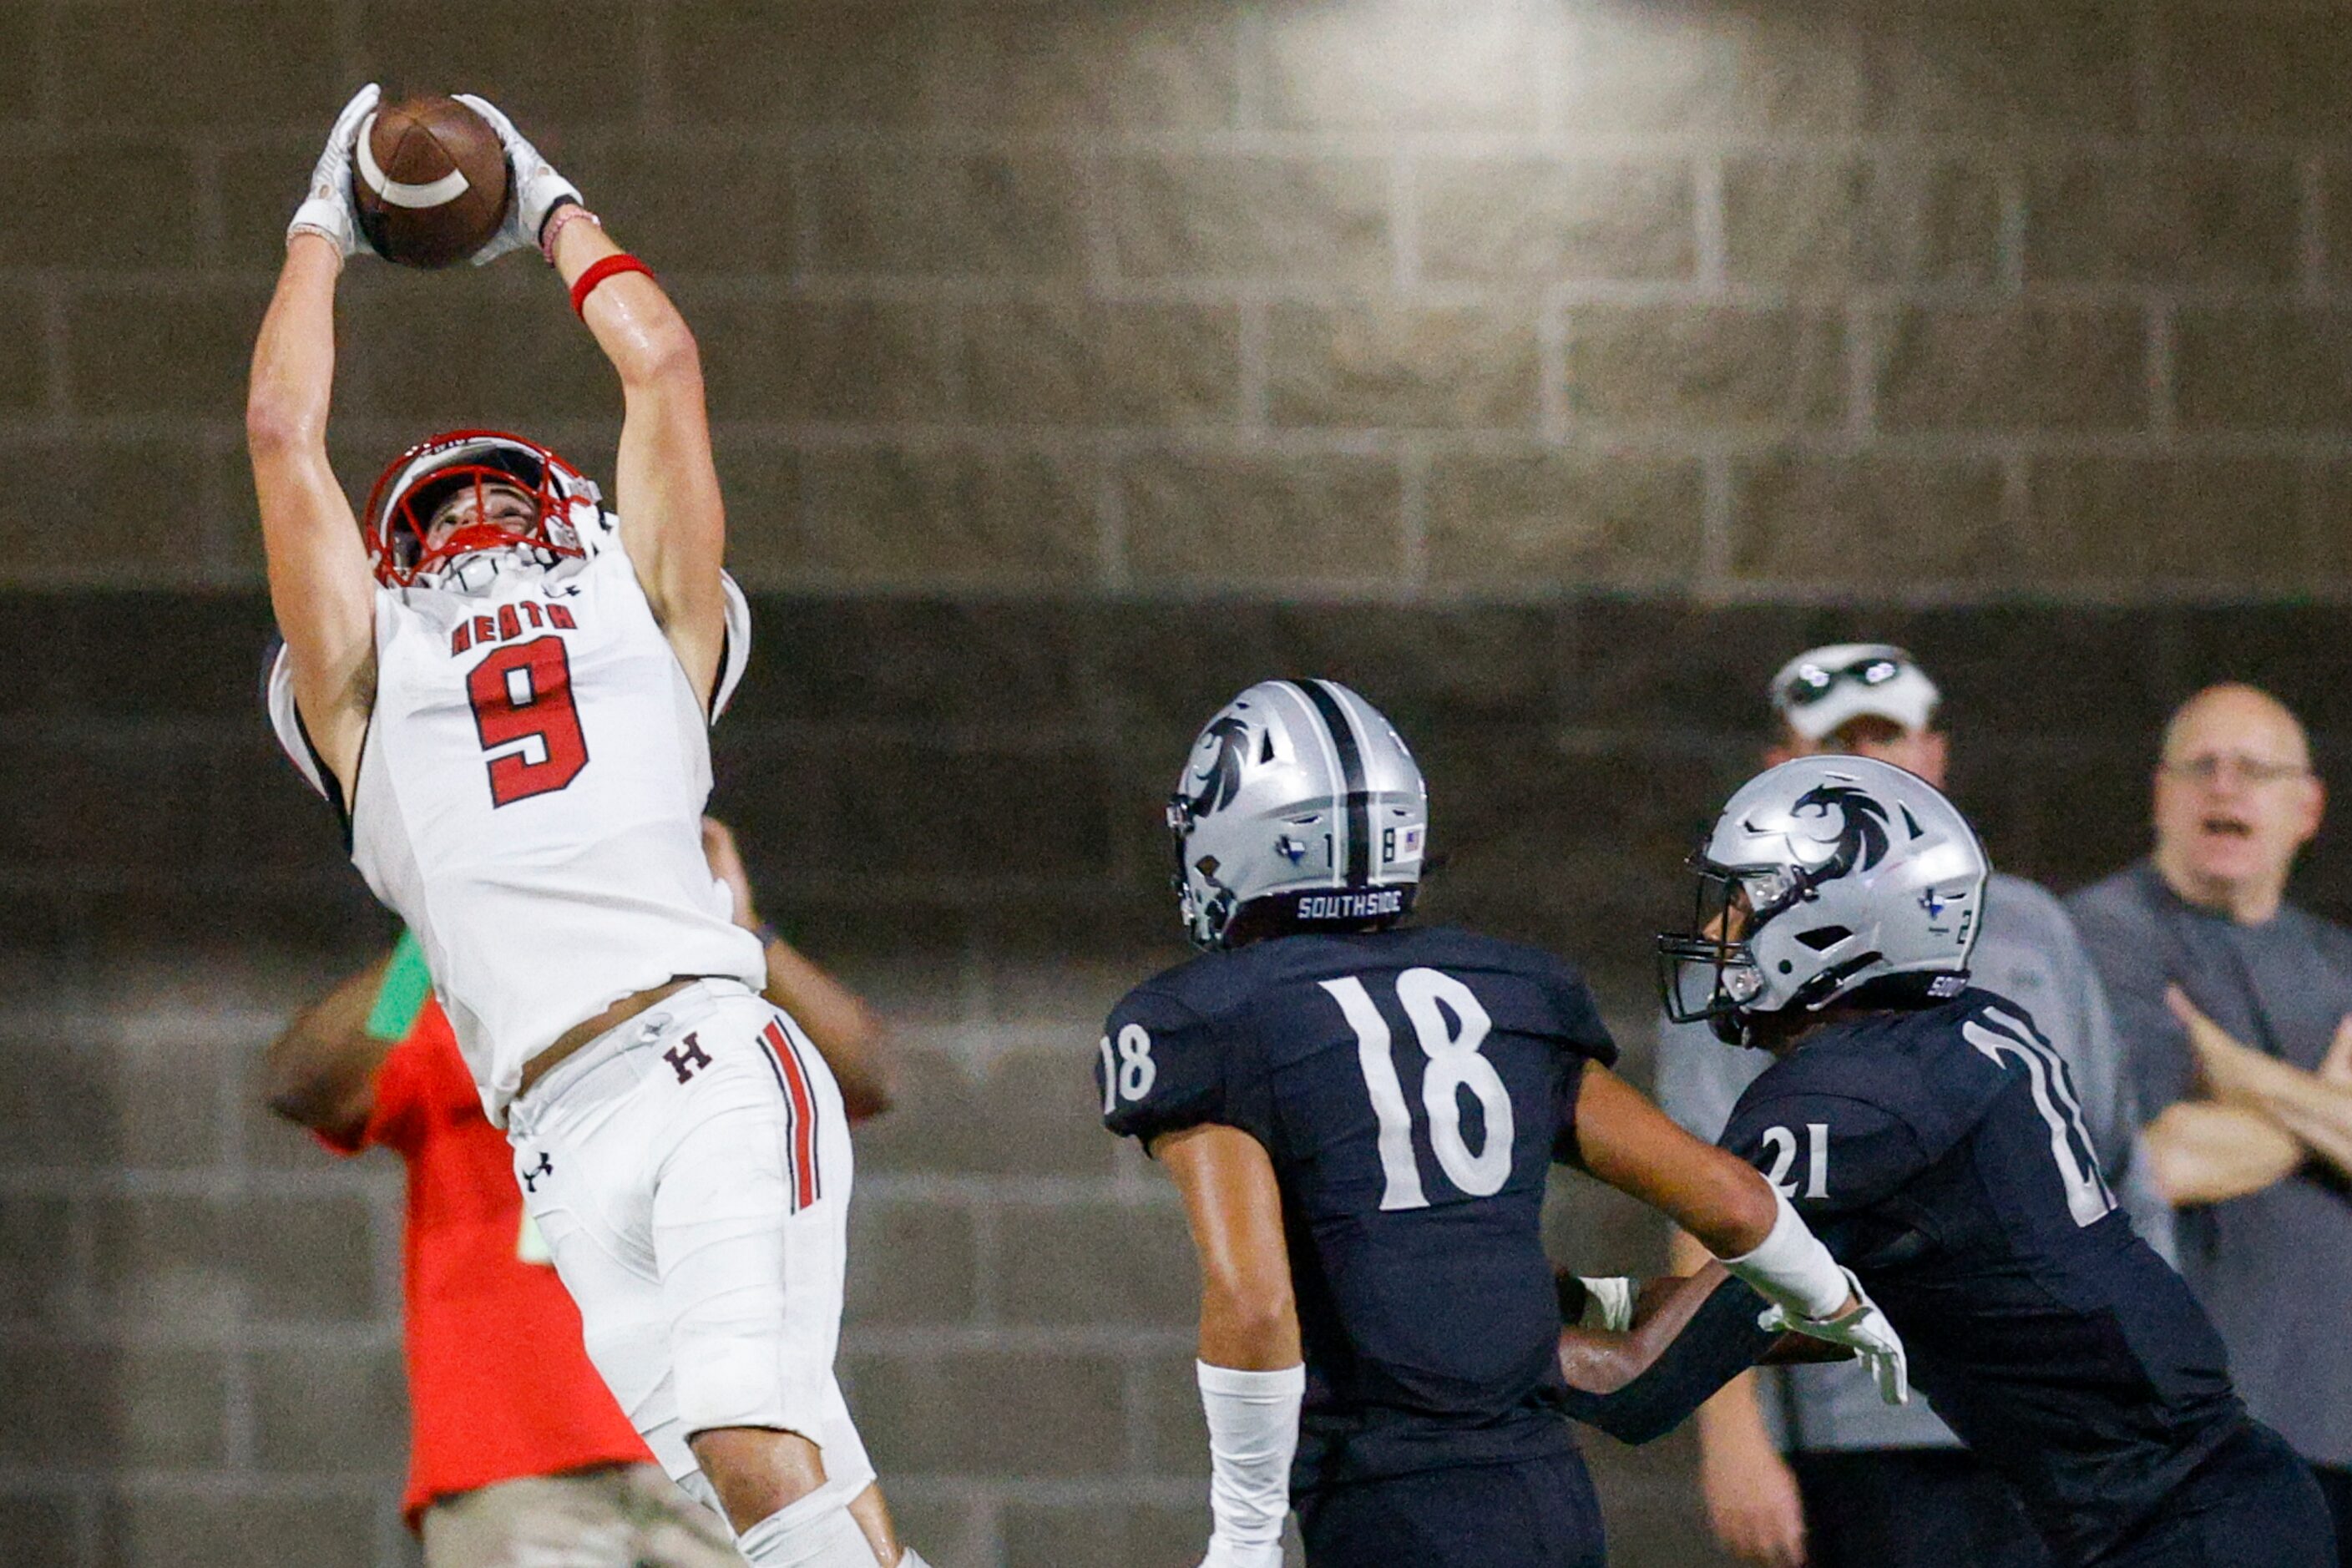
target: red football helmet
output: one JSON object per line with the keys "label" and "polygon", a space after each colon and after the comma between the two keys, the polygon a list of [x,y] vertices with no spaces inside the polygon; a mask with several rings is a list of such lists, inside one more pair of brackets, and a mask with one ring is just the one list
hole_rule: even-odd
{"label": "red football helmet", "polygon": [[[459,558],[488,551],[523,549],[544,566],[593,553],[604,531],[600,491],[593,482],[550,448],[522,437],[491,430],[461,430],[434,436],[406,449],[387,467],[373,487],[364,508],[363,535],[379,583],[394,587],[434,583]],[[425,543],[435,510],[467,485],[475,489],[477,520],[484,517],[484,488],[493,484],[520,489],[533,499],[537,514],[530,531],[518,536],[494,521],[478,521],[460,525],[436,547]]]}

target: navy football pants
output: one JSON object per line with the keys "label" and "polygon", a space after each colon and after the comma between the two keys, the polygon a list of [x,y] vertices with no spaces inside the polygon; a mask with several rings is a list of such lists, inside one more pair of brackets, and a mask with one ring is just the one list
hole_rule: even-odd
{"label": "navy football pants", "polygon": [[2151,1522],[2097,1563],[2097,1568],[2336,1568],[2338,1561],[2328,1509],[2308,1467],[2276,1434],[2256,1423],[2221,1447],[2186,1479]]}
{"label": "navy football pants", "polygon": [[2352,1568],[2352,1468],[2313,1465],[2312,1470],[2332,1515],[2336,1534],[2340,1568]]}
{"label": "navy football pants", "polygon": [[1966,1450],[1947,1448],[1887,1448],[1848,1451],[1801,1451],[1789,1456],[1803,1503],[1810,1568],[2047,1568],[2050,1555],[2006,1483]]}
{"label": "navy football pants", "polygon": [[1572,1452],[1540,1460],[1433,1471],[1319,1489],[1297,1500],[1308,1568],[1602,1568],[1605,1559],[1601,1514],[1581,1457]]}

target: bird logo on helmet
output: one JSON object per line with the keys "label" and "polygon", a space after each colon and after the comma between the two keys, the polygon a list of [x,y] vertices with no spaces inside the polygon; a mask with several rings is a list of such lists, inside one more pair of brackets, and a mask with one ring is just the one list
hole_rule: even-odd
{"label": "bird logo on helmet", "polygon": [[1951,802],[1924,780],[1891,764],[1857,757],[1813,755],[1783,763],[1750,780],[1729,800],[1690,867],[1699,880],[1697,908],[1691,930],[1661,933],[1657,940],[1658,985],[1666,1014],[1675,1022],[1706,1021],[1727,1044],[1750,1045],[1757,1016],[1820,1009],[1839,999],[1864,1005],[1913,1005],[1958,994],[1965,987],[1989,867],[1974,831]]}
{"label": "bird logo on helmet", "polygon": [[[411,447],[389,463],[372,489],[363,512],[363,533],[378,583],[394,587],[425,586],[479,593],[510,564],[550,568],[593,555],[616,524],[603,510],[599,488],[569,462],[540,443],[500,431],[470,429],[436,435]],[[488,520],[490,495],[506,490],[520,491],[530,506],[531,519],[520,531]],[[434,541],[436,513],[470,489],[474,504],[472,518]]]}
{"label": "bird logo on helmet", "polygon": [[1236,946],[1266,935],[1381,929],[1404,918],[1412,909],[1423,863],[1427,826],[1426,784],[1403,741],[1378,710],[1349,688],[1326,679],[1262,681],[1235,697],[1200,732],[1167,805],[1176,859],[1174,880],[1186,929],[1195,945],[1207,949]]}
{"label": "bird logo on helmet", "polygon": [[1857,869],[1869,870],[1886,856],[1889,846],[1886,809],[1862,789],[1840,784],[1821,784],[1808,791],[1792,805],[1791,815],[1801,819],[1810,815],[1825,820],[1832,808],[1839,813],[1839,826],[1831,857],[1817,875],[1822,880]]}

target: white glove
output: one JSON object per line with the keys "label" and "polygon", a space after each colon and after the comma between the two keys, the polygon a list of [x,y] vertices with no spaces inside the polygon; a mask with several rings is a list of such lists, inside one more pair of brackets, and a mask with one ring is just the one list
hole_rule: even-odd
{"label": "white glove", "polygon": [[296,211],[288,229],[289,242],[298,233],[315,233],[335,244],[341,258],[374,253],[360,232],[352,202],[352,164],[357,135],[362,121],[373,113],[380,98],[380,86],[372,82],[357,91],[337,117],[313,172],[306,196]]}
{"label": "white glove", "polygon": [[1213,1536],[1199,1568],[1283,1568],[1284,1554],[1280,1542],[1265,1545],[1241,1545]]}
{"label": "white glove", "polygon": [[1631,1277],[1578,1278],[1585,1291],[1585,1303],[1578,1326],[1583,1330],[1619,1332],[1630,1331],[1634,1322],[1639,1282]]}
{"label": "white glove", "polygon": [[580,201],[578,187],[563,178],[499,109],[479,95],[461,93],[454,97],[476,111],[497,132],[509,160],[510,191],[507,216],[499,231],[470,258],[473,265],[482,266],[512,250],[537,247],[541,231],[549,214],[560,200]]}
{"label": "white glove", "polygon": [[1832,1317],[1815,1319],[1796,1314],[1781,1305],[1769,1306],[1759,1318],[1759,1328],[1771,1332],[1792,1331],[1853,1350],[1874,1376],[1882,1400],[1890,1406],[1908,1404],[1907,1354],[1898,1335],[1850,1268],[1843,1269],[1857,1304]]}

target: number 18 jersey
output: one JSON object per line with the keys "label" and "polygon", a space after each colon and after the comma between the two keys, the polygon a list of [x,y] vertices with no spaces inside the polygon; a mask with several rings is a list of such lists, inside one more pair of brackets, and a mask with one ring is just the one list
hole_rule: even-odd
{"label": "number 18 jersey", "polygon": [[1540,1214],[1550,1163],[1568,1152],[1584,1061],[1613,1061],[1615,1051],[1581,978],[1549,954],[1454,930],[1410,928],[1370,934],[1281,937],[1198,958],[1134,989],[1111,1015],[1096,1066],[1106,1123],[1143,1142],[1207,1122],[1245,1131],[1266,1149],[1277,1177],[1307,1374],[1293,1494],[1327,1485],[1447,1468],[1530,1459],[1573,1449],[1556,1353],[1560,1320],[1553,1273],[1541,1244]]}
{"label": "number 18 jersey", "polygon": [[[478,595],[436,588],[379,589],[375,605],[376,690],[346,817],[353,862],[372,889],[415,931],[489,1119],[501,1126],[524,1065],[567,1030],[622,998],[681,975],[730,975],[758,990],[766,982],[760,942],[732,922],[729,893],[715,882],[700,847],[700,814],[710,787],[708,721],[616,536],[593,557],[551,570],[504,571]],[[311,784],[341,806],[334,780],[314,755],[295,709],[284,651],[272,667],[268,702],[279,741]],[[712,710],[730,695],[748,657],[748,608],[730,581],[726,647]]]}

